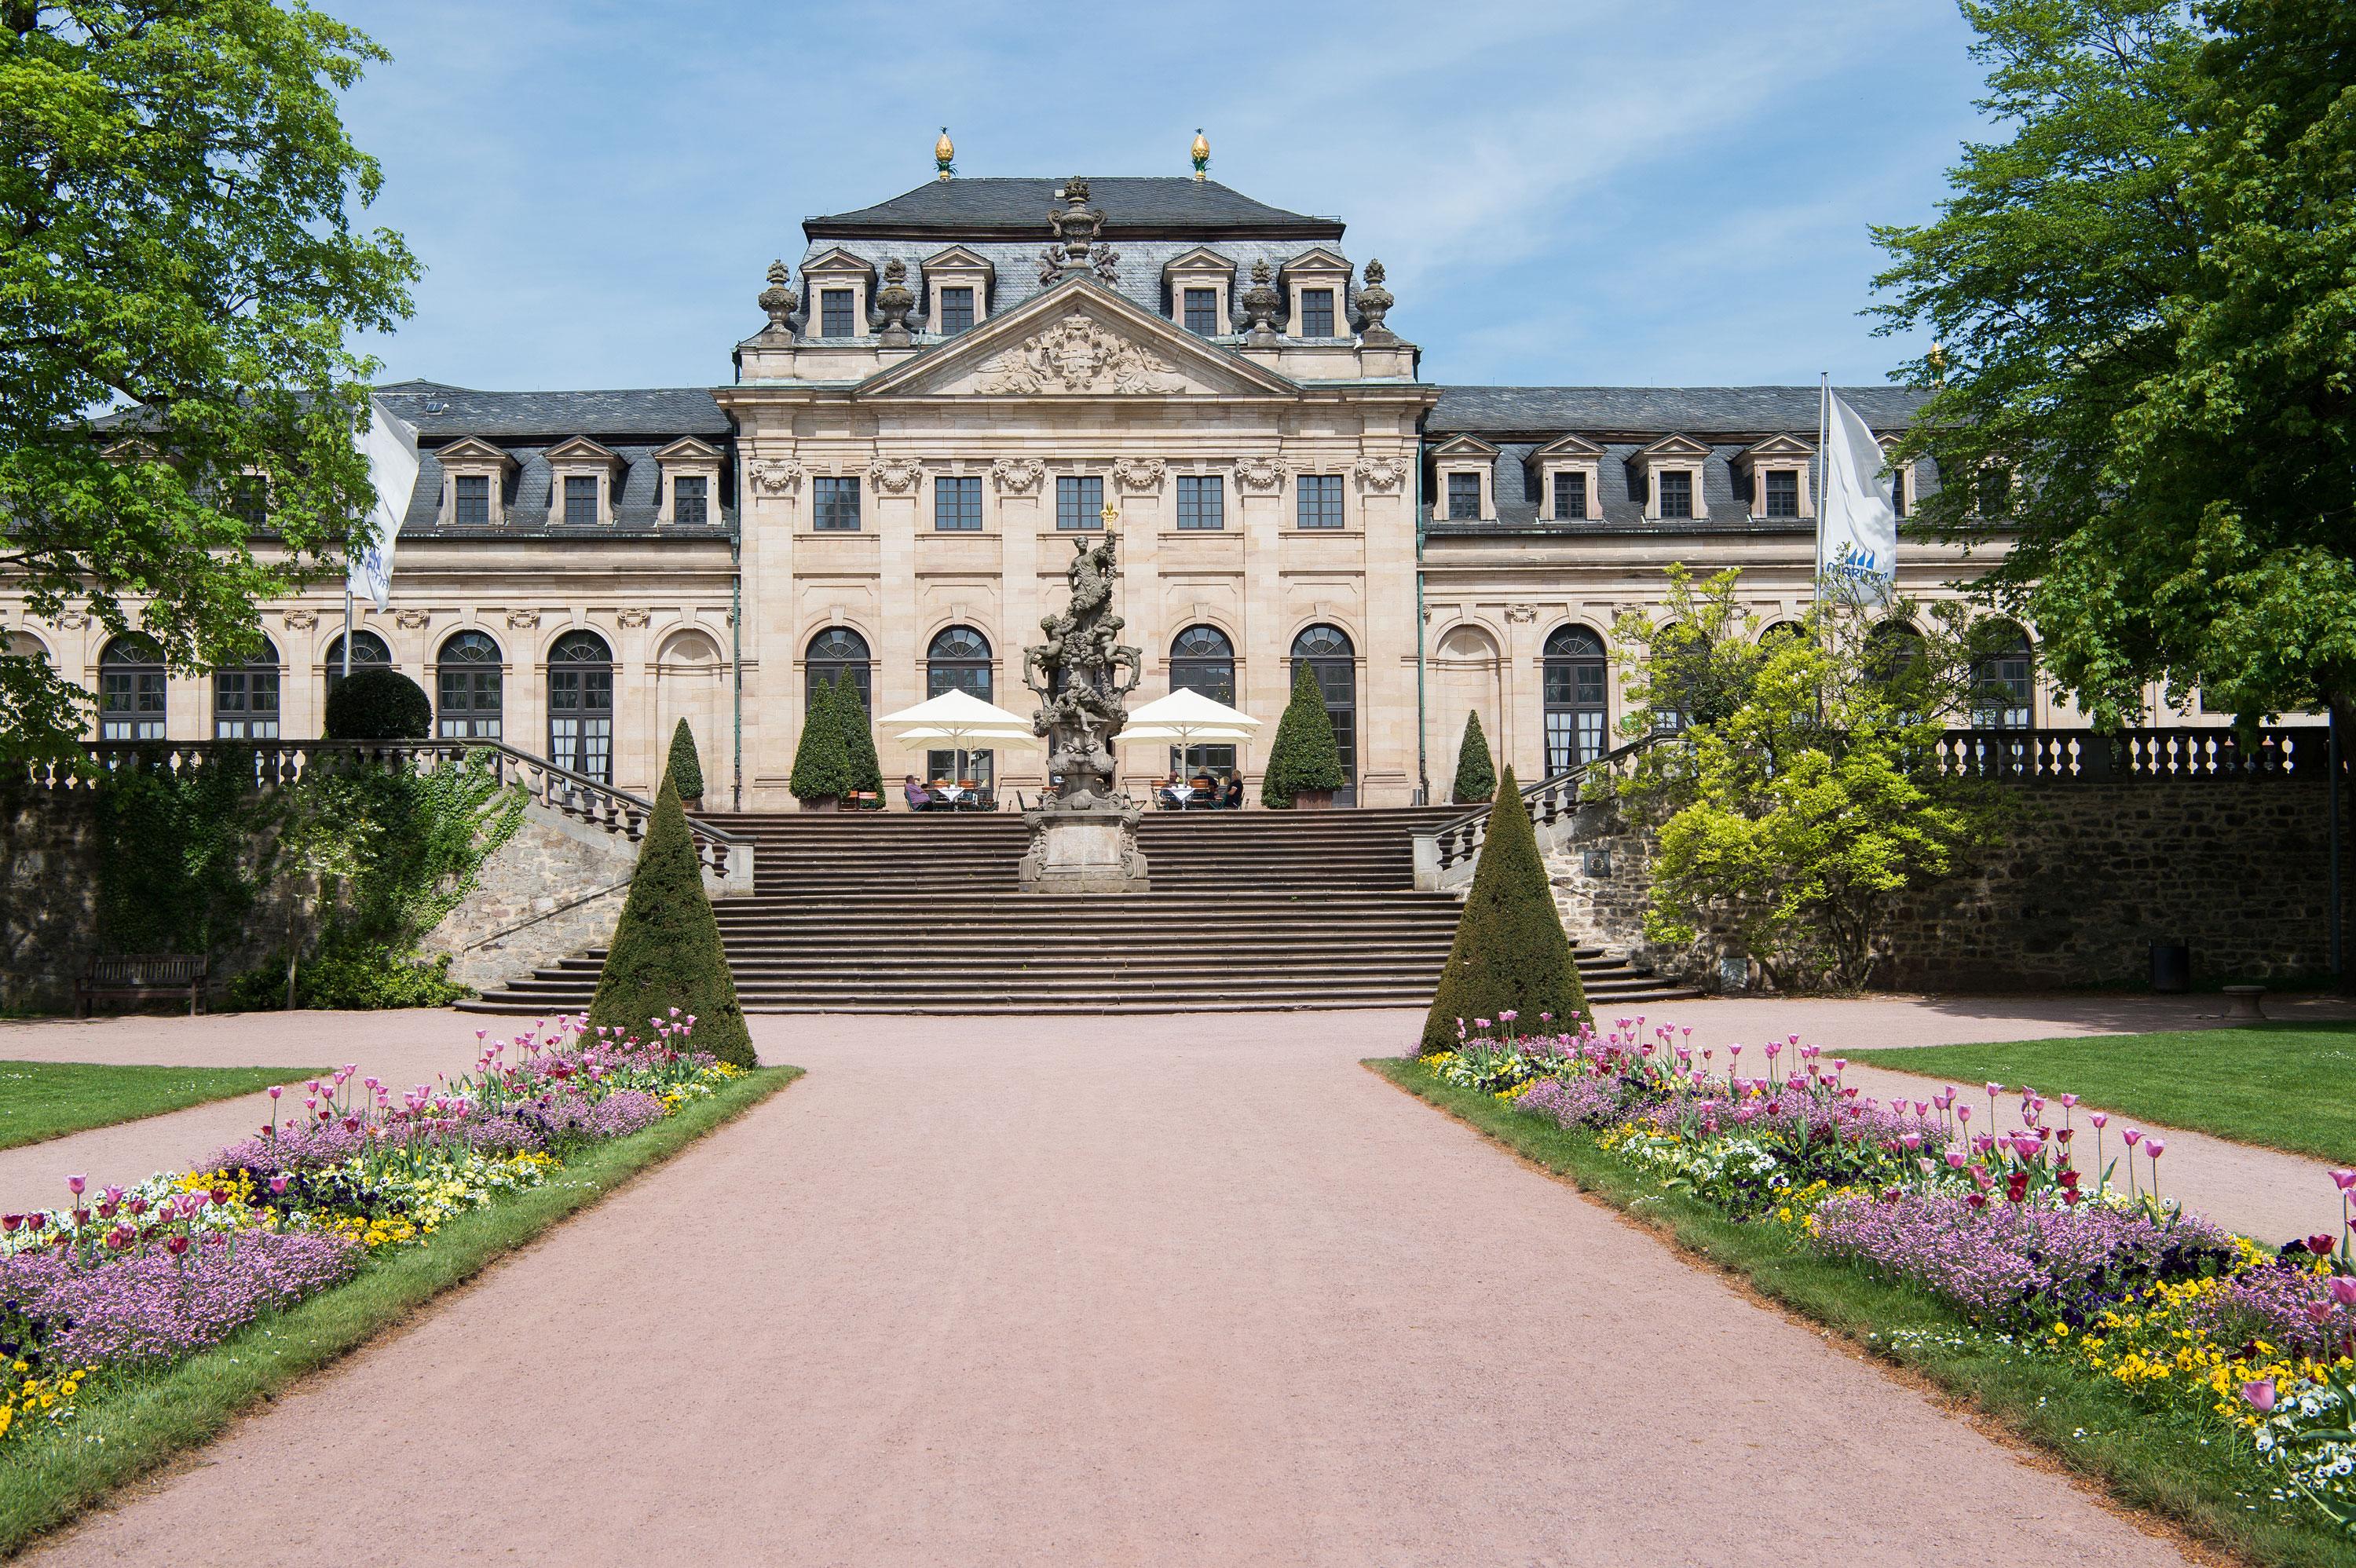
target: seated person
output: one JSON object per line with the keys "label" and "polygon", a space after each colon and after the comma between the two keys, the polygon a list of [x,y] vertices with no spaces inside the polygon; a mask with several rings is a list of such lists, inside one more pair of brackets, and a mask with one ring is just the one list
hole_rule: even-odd
{"label": "seated person", "polygon": [[1157,797],[1164,806],[1182,810],[1194,791],[1173,770],[1157,790]]}
{"label": "seated person", "polygon": [[1225,809],[1240,809],[1244,803],[1244,785],[1239,770],[1228,773],[1225,784],[1219,792],[1218,805]]}
{"label": "seated person", "polygon": [[938,809],[943,803],[913,774],[904,775],[904,795],[910,811]]}

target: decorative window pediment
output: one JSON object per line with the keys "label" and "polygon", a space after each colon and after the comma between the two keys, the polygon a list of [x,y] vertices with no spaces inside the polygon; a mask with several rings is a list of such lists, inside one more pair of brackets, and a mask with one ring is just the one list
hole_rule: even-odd
{"label": "decorative window pediment", "polygon": [[659,467],[661,484],[658,515],[658,526],[702,525],[719,521],[722,453],[718,448],[692,436],[680,438],[659,449],[653,455]]}
{"label": "decorative window pediment", "polygon": [[877,269],[873,262],[839,246],[831,246],[807,261],[803,267],[805,318],[803,336],[825,340],[863,339],[871,336],[869,313]]}
{"label": "decorative window pediment", "polygon": [[497,525],[504,521],[504,487],[507,472],[516,466],[515,460],[503,449],[478,437],[466,436],[443,445],[434,452],[444,475],[436,526],[447,526],[455,523]]}
{"label": "decorative window pediment", "polygon": [[1285,261],[1280,270],[1293,336],[1323,339],[1351,336],[1347,313],[1347,288],[1352,271],[1350,263],[1332,250],[1318,245]]}
{"label": "decorative window pediment", "polygon": [[1749,515],[1753,518],[1811,518],[1815,515],[1810,469],[1816,452],[1814,443],[1789,433],[1778,433],[1756,443],[1735,458],[1733,466],[1747,477],[1750,490]]}
{"label": "decorative window pediment", "polygon": [[1499,448],[1476,435],[1458,434],[1440,443],[1431,451],[1435,477],[1431,514],[1434,521],[1463,521],[1493,519],[1496,517],[1494,492],[1495,462]]}
{"label": "decorative window pediment", "polygon": [[[994,266],[987,258],[963,245],[951,245],[924,259],[921,264],[926,293],[926,320],[935,334],[953,335],[979,325],[989,315],[990,294],[994,280]],[[967,294],[944,297],[944,291],[967,290]],[[964,305],[962,311],[948,309],[953,304]]]}
{"label": "decorative window pediment", "polygon": [[1492,460],[1497,455],[1499,448],[1479,437],[1469,434],[1458,434],[1448,438],[1431,449],[1435,459],[1461,456]]}
{"label": "decorative window pediment", "polygon": [[545,457],[552,475],[549,523],[579,527],[609,524],[614,521],[616,485],[626,462],[613,450],[590,438],[575,436],[550,448]]}
{"label": "decorative window pediment", "polygon": [[[1162,274],[1169,292],[1173,320],[1199,336],[1225,336],[1235,330],[1229,304],[1237,268],[1233,260],[1205,247],[1197,247],[1166,262]],[[1190,319],[1189,291],[1196,296],[1192,303],[1197,307]],[[1206,317],[1200,308],[1206,298],[1210,308]]]}
{"label": "decorative window pediment", "polygon": [[1575,433],[1567,433],[1539,447],[1530,456],[1537,475],[1541,518],[1551,521],[1597,520],[1601,518],[1601,466],[1604,453],[1601,445]]}
{"label": "decorative window pediment", "polygon": [[1630,461],[1643,477],[1646,519],[1687,519],[1707,516],[1703,469],[1711,451],[1709,445],[1681,433],[1673,433],[1642,448]]}

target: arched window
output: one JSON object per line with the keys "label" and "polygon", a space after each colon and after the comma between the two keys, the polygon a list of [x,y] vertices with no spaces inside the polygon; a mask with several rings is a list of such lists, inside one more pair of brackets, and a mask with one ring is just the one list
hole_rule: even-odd
{"label": "arched window", "polygon": [[216,740],[263,740],[280,737],[281,668],[278,649],[266,636],[252,660],[241,667],[216,669],[213,677]]}
{"label": "arched window", "polygon": [[1566,624],[1550,635],[1544,645],[1542,668],[1543,721],[1546,742],[1546,773],[1552,778],[1602,756],[1608,748],[1609,717],[1606,650],[1601,636],[1588,627]]}
{"label": "arched window", "polygon": [[1910,622],[1892,619],[1879,622],[1868,631],[1863,655],[1864,670],[1871,678],[1890,682],[1901,682],[1920,676],[1922,672],[1923,638],[1918,629]]}
{"label": "arched window", "polygon": [[604,784],[611,784],[614,702],[614,674],[609,646],[594,632],[577,630],[565,634],[552,646],[548,657],[549,757],[553,763]]}
{"label": "arched window", "polygon": [[440,738],[496,740],[501,738],[503,713],[502,652],[491,636],[478,630],[463,630],[444,640],[438,654],[436,677],[436,733]]}
{"label": "arched window", "polygon": [[806,711],[822,683],[832,683],[843,675],[849,675],[863,706],[872,712],[872,669],[869,645],[859,633],[838,625],[819,633],[808,645],[805,660],[805,700]]}
{"label": "arched window", "polygon": [[[378,634],[364,629],[352,633],[350,667],[355,672],[366,667],[391,667],[392,661],[389,646]],[[326,691],[330,697],[345,677],[343,651],[345,638],[339,635],[328,645],[326,662]]]}
{"label": "arched window", "polygon": [[[954,624],[937,635],[928,647],[926,667],[926,699],[955,690],[963,691],[987,703],[994,699],[991,647],[985,636],[973,627]],[[987,788],[994,777],[994,754],[988,751],[936,750],[927,752],[927,773],[931,778],[969,781]]]}
{"label": "arched window", "polygon": [[1333,725],[1339,758],[1345,783],[1335,797],[1337,804],[1355,805],[1356,797],[1355,738],[1355,664],[1354,645],[1346,633],[1335,625],[1318,624],[1306,628],[1295,637],[1291,650],[1292,669],[1287,671],[1290,679],[1299,667],[1306,662],[1316,680]]}
{"label": "arched window", "polygon": [[2033,652],[2026,632],[2015,623],[1997,620],[1974,629],[1975,656],[1971,670],[1973,724],[1983,729],[2029,729],[2034,721]]}
{"label": "arched window", "polygon": [[[1187,628],[1173,640],[1170,658],[1170,688],[1191,690],[1231,707],[1236,703],[1236,677],[1234,650],[1230,639],[1215,626],[1200,624]],[[1237,761],[1236,746],[1197,744],[1170,749],[1172,769],[1190,777],[1205,773],[1215,775],[1234,770]]]}
{"label": "arched window", "polygon": [[136,633],[115,637],[107,644],[101,655],[100,740],[104,741],[163,740],[166,736],[166,674],[161,651],[152,640]]}
{"label": "arched window", "polygon": [[48,661],[48,650],[39,638],[29,633],[21,631],[13,631],[0,636],[0,653],[12,656],[37,660],[46,666]]}
{"label": "arched window", "polygon": [[1766,626],[1759,635],[1759,643],[1763,647],[1772,638],[1804,635],[1804,627],[1801,623],[1793,621],[1779,621]]}

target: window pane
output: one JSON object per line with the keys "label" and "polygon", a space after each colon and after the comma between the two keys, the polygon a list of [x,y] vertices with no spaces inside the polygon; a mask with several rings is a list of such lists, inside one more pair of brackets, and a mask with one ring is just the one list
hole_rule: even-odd
{"label": "window pane", "polygon": [[680,476],[673,481],[673,518],[676,523],[697,525],[706,523],[708,514],[708,479],[704,476]]}
{"label": "window pane", "polygon": [[598,523],[598,480],[594,476],[568,475],[564,481],[564,498],[563,519],[568,526],[589,526]]}
{"label": "window pane", "polygon": [[1224,528],[1224,479],[1217,475],[1181,475],[1178,480],[1178,528],[1189,530],[1219,530]]}
{"label": "window pane", "polygon": [[1791,470],[1771,470],[1764,475],[1765,487],[1765,515],[1770,517],[1796,518],[1799,515],[1797,472]]}
{"label": "window pane", "polygon": [[974,325],[975,310],[974,290],[969,286],[944,287],[941,291],[941,319],[939,329],[944,335],[961,333]]}
{"label": "window pane", "polygon": [[819,530],[856,531],[860,526],[860,485],[856,476],[819,476],[813,480],[814,527]]}
{"label": "window pane", "polygon": [[1481,483],[1478,474],[1452,473],[1448,475],[1447,492],[1448,516],[1451,520],[1477,520],[1481,515]]}
{"label": "window pane", "polygon": [[1067,476],[1057,479],[1057,529],[1066,531],[1099,528],[1102,521],[1100,513],[1103,503],[1102,480],[1098,476]]}
{"label": "window pane", "polygon": [[1330,289],[1307,289],[1302,291],[1302,322],[1300,335],[1305,337],[1325,338],[1334,336],[1334,320],[1333,292]]}
{"label": "window pane", "polygon": [[829,289],[821,293],[821,337],[830,339],[854,336],[853,314],[854,291],[844,289]]}
{"label": "window pane", "polygon": [[1305,529],[1338,529],[1344,526],[1341,475],[1301,475],[1297,481],[1297,519],[1299,527]]}
{"label": "window pane", "polygon": [[1692,517],[1692,475],[1687,470],[1664,471],[1657,475],[1660,498],[1660,515],[1665,517]]}
{"label": "window pane", "polygon": [[1583,472],[1558,473],[1553,476],[1554,516],[1560,520],[1582,519],[1587,517],[1586,475]]}
{"label": "window pane", "polygon": [[1188,331],[1205,336],[1215,336],[1218,325],[1217,294],[1215,290],[1190,288],[1184,291],[1183,304],[1183,325]]}
{"label": "window pane", "polygon": [[1891,499],[1895,515],[1900,517],[1908,516],[1908,488],[1905,470],[1902,466],[1893,471],[1891,477]]}
{"label": "window pane", "polygon": [[454,521],[462,524],[487,524],[489,478],[482,475],[459,475],[455,480],[454,505]]}
{"label": "window pane", "polygon": [[980,531],[981,525],[980,480],[979,476],[944,476],[935,480],[936,526],[937,531]]}

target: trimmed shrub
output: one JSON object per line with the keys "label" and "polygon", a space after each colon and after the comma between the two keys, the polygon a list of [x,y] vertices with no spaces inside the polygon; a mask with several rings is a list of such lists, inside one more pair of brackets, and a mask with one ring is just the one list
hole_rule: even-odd
{"label": "trimmed shrub", "polygon": [[670,1008],[696,1018],[691,1043],[724,1061],[749,1068],[756,1061],[712,907],[703,889],[696,851],[674,782],[666,774],[589,1013],[590,1023],[648,1038],[651,1018],[668,1018]]}
{"label": "trimmed shrub", "polygon": [[366,741],[425,739],[431,734],[433,718],[430,701],[419,685],[398,671],[381,666],[358,669],[339,683],[326,703],[326,739]]}
{"label": "trimmed shrub", "polygon": [[1347,783],[1340,763],[1333,725],[1311,666],[1304,660],[1296,663],[1292,692],[1273,740],[1262,785],[1263,805],[1282,809],[1292,807],[1300,791],[1339,790]]}
{"label": "trimmed shrub", "polygon": [[668,761],[668,772],[683,799],[699,798],[704,794],[705,786],[693,731],[684,717],[677,722],[671,741]]}
{"label": "trimmed shrub", "polygon": [[833,699],[849,763],[853,790],[881,792],[883,785],[879,756],[874,742],[869,712],[850,673],[843,672],[833,684]]}
{"label": "trimmed shrub", "polygon": [[1498,785],[1470,893],[1423,1031],[1421,1052],[1453,1048],[1460,1019],[1472,1029],[1474,1019],[1496,1019],[1505,1009],[1516,1012],[1518,1028],[1533,1033],[1540,1029],[1539,1013],[1550,1013],[1558,1031],[1588,1009],[1572,950],[1563,931],[1532,825],[1510,765]]}
{"label": "trimmed shrub", "polygon": [[845,795],[853,790],[853,773],[848,744],[838,715],[831,683],[822,683],[806,713],[788,783],[789,792],[798,800]]}
{"label": "trimmed shrub", "polygon": [[1494,798],[1497,784],[1494,763],[1477,710],[1469,711],[1460,747],[1452,790],[1452,801],[1462,804],[1474,804]]}

